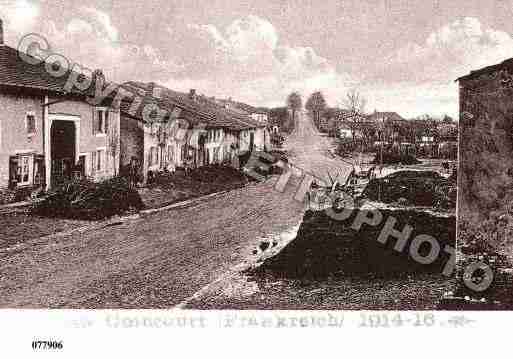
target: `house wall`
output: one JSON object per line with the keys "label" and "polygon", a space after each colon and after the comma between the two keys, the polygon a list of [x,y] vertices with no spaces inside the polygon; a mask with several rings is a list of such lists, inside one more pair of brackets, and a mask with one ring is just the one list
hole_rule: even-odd
{"label": "house wall", "polygon": [[[139,161],[140,169],[139,173],[146,183],[149,171],[157,172],[165,168],[170,171],[174,171],[177,166],[183,166],[182,153],[182,144],[175,140],[170,132],[168,139],[163,147],[160,143],[157,134],[159,125],[154,125],[153,129],[148,125],[144,125],[141,121],[122,115],[121,118],[121,166],[128,166],[133,156]],[[151,152],[155,147],[156,159],[153,164],[151,161],[152,156]]]}
{"label": "house wall", "polygon": [[[6,188],[9,184],[9,157],[21,152],[32,152],[35,154],[42,155],[44,150],[43,145],[43,111],[42,104],[44,100],[43,96],[40,96],[6,93],[0,94],[0,107],[2,110],[0,113],[0,188]],[[27,135],[26,122],[26,116],[29,111],[33,111],[36,119],[36,133],[32,136]]]}
{"label": "house wall", "polygon": [[[43,95],[3,92],[0,96],[0,107],[2,111],[0,115],[0,189],[9,186],[9,157],[22,153],[33,153],[37,155],[44,155],[45,136],[49,129],[45,129],[44,117],[45,113]],[[86,154],[86,161],[90,161],[90,153],[100,148],[108,148],[108,136],[93,136],[92,127],[93,107],[82,101],[68,99],[62,102],[53,104],[47,107],[49,117],[66,115],[73,116],[80,122],[80,134],[78,139],[78,154]],[[106,170],[98,174],[98,178],[112,176],[116,168],[114,161],[119,159],[119,155],[115,160],[106,153]],[[33,135],[27,134],[26,117],[29,112],[35,114],[36,130]],[[114,115],[110,117],[116,121],[111,122],[112,127],[120,123]],[[60,99],[52,95],[48,100],[49,104]]]}
{"label": "house wall", "polygon": [[458,191],[458,223],[461,239],[479,232],[479,224],[488,219],[493,214],[499,216],[508,212],[509,207],[513,200],[513,126],[512,122],[513,114],[513,88],[512,83],[513,75],[505,70],[499,72],[485,74],[473,79],[461,79],[459,91],[460,97]]}
{"label": "house wall", "polygon": [[268,149],[268,147],[270,143],[269,141],[269,137],[267,131],[265,127],[261,127],[254,130],[255,134],[255,149],[258,151],[263,151],[266,149],[266,145]]}
{"label": "house wall", "polygon": [[269,136],[266,129],[263,127],[258,128],[254,129],[243,130],[239,132],[239,137],[238,141],[239,145],[239,148],[241,152],[249,151],[250,143],[250,134],[253,133],[254,135],[254,144],[255,150],[259,151],[263,151],[266,146],[266,141],[268,146],[270,145]]}
{"label": "house wall", "polygon": [[267,123],[269,119],[268,120],[268,115],[263,113],[253,113],[249,116],[253,119],[257,121],[259,121],[263,123]]}
{"label": "house wall", "polygon": [[[48,107],[49,116],[56,115],[80,116],[80,136],[78,150],[78,155],[85,155],[86,159],[86,175],[96,180],[100,180],[114,176],[119,171],[120,149],[120,127],[119,112],[111,109],[109,115],[109,134],[95,134],[93,131],[93,118],[96,108],[84,101],[74,100],[68,100],[53,104]],[[92,157],[92,152],[105,149],[105,165],[102,171],[93,170]],[[111,143],[108,136],[113,136],[117,137],[117,153],[114,158],[110,150]],[[49,97],[49,103],[51,103],[60,99],[56,97]],[[111,130],[116,129],[116,132]]]}
{"label": "house wall", "polygon": [[[120,129],[120,166],[123,167],[127,166],[131,163],[131,159],[135,158],[139,161],[143,161],[144,157],[144,132],[141,122],[132,118],[122,115],[121,114]],[[143,175],[143,169],[141,166],[139,175]]]}

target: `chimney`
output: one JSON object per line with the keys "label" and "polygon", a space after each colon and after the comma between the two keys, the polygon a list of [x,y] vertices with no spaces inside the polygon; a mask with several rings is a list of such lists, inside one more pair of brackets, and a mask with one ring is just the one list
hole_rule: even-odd
{"label": "chimney", "polygon": [[195,100],[196,98],[196,90],[194,89],[190,89],[189,96],[189,97],[191,100]]}
{"label": "chimney", "polygon": [[98,82],[100,82],[100,86],[104,86],[106,81],[105,76],[102,70],[101,69],[97,69],[93,71],[92,76],[92,81],[93,89],[96,88],[97,81]]}
{"label": "chimney", "polygon": [[4,36],[3,25],[3,21],[4,20],[0,19],[0,46],[3,45],[4,45]]}

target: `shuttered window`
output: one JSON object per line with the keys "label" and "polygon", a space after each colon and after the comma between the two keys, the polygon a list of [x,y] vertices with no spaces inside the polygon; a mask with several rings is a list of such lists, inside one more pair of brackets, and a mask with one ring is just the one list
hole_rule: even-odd
{"label": "shuttered window", "polygon": [[97,150],[96,158],[97,162],[96,170],[99,172],[104,170],[105,168],[105,155],[106,151],[102,149],[101,150]]}
{"label": "shuttered window", "polygon": [[26,125],[27,133],[28,135],[35,134],[36,132],[36,119],[34,114],[32,113],[30,113],[26,115]]}
{"label": "shuttered window", "polygon": [[30,159],[32,159],[28,156],[21,156],[20,159],[21,159],[20,164],[20,180],[19,184],[22,185],[29,184],[31,179],[30,172]]}
{"label": "shuttered window", "polygon": [[109,111],[106,109],[95,109],[93,113],[93,134],[95,135],[102,134],[106,134],[108,130],[109,126]]}
{"label": "shuttered window", "polygon": [[109,111],[106,110],[104,113],[104,133],[108,133],[109,129],[109,122],[110,120],[109,115]]}
{"label": "shuttered window", "polygon": [[158,164],[158,151],[157,147],[151,147],[150,149],[149,158],[149,162],[150,166],[153,166]]}

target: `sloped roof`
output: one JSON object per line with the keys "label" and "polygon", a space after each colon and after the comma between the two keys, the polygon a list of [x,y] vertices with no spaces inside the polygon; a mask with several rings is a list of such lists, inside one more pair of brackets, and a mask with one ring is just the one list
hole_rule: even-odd
{"label": "sloped roof", "polygon": [[[223,107],[203,96],[196,96],[195,100],[191,99],[188,94],[176,91],[157,85],[161,90],[161,97],[157,98],[150,96],[151,100],[163,108],[168,108],[179,107],[184,111],[182,117],[194,124],[201,122],[208,127],[228,128],[232,130],[241,130],[262,127],[264,126],[247,115],[230,110]],[[149,91],[150,85],[139,82],[127,82],[126,86],[141,95],[145,94]]]}
{"label": "sloped roof", "polygon": [[493,65],[489,66],[476,70],[471,71],[469,74],[460,77],[456,79],[456,81],[465,80],[466,80],[478,77],[484,74],[489,74],[495,72],[499,70],[504,69],[508,70],[509,73],[513,73],[513,58],[510,58],[498,64]]}
{"label": "sloped roof", "polygon": [[[69,69],[62,77],[56,77],[49,74],[45,67],[44,61],[37,65],[33,65],[23,60],[20,56],[18,50],[5,45],[0,45],[0,85],[53,92],[57,93],[68,94],[65,90],[65,84],[72,73]],[[84,95],[88,94],[73,88],[71,93]],[[30,57],[28,54],[23,55]]]}
{"label": "sloped roof", "polygon": [[[181,116],[193,124],[204,123],[209,127],[222,127],[234,130],[239,130],[262,127],[264,126],[247,115],[226,109],[199,96],[199,101],[190,100],[187,94],[177,92],[163,87],[163,98],[156,98],[147,94],[148,84],[136,82],[129,82],[119,87],[138,95],[142,98],[142,103],[135,114],[131,114],[129,110],[133,101],[125,100],[120,103],[121,111],[139,119],[143,119],[142,112],[145,104],[154,104],[170,112],[176,107],[180,107],[183,111]],[[0,86],[5,86],[51,92],[66,95],[71,94],[85,96],[94,96],[94,86],[90,86],[86,91],[80,91],[75,87],[71,88],[71,93],[66,91],[65,86],[69,78],[73,73],[69,69],[60,77],[52,76],[47,70],[45,66],[51,66],[42,62],[36,65],[30,64],[22,59],[18,50],[6,45],[0,45]],[[114,98],[115,92],[103,101],[105,105]]]}
{"label": "sloped roof", "polygon": [[375,112],[373,113],[368,115],[367,118],[370,121],[376,121],[385,118],[386,120],[396,122],[394,121],[401,122],[406,121],[405,119],[401,117],[398,113],[394,112]]}
{"label": "sloped roof", "polygon": [[355,117],[363,120],[367,118],[365,116],[346,109],[339,109],[337,115],[337,116],[339,120],[344,121]]}

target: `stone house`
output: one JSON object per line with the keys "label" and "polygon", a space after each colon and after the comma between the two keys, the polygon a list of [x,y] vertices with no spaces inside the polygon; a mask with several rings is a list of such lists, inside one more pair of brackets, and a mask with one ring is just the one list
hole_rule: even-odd
{"label": "stone house", "polygon": [[[153,83],[128,82],[121,87],[139,98],[137,110],[133,109],[133,99],[121,101],[121,167],[137,161],[140,175],[146,181],[149,175],[162,171],[174,171],[178,168],[195,168],[203,166],[231,162],[233,158],[253,150],[262,151],[270,148],[270,138],[265,124],[259,123],[247,115],[232,111],[203,96],[198,96],[193,89],[188,93],[180,93]],[[163,113],[158,120],[152,121],[151,116],[144,116],[144,107],[155,106]]]}
{"label": "stone house", "polygon": [[459,164],[458,175],[458,206],[461,222],[469,225],[469,231],[480,222],[488,218],[491,212],[500,213],[506,213],[511,204],[513,197],[513,129],[513,59],[508,59],[501,63],[480,69],[458,79],[459,85],[459,133],[458,160]]}
{"label": "stone house", "polygon": [[119,162],[119,110],[108,106],[97,106],[88,101],[89,93],[65,90],[65,84],[71,74],[68,70],[58,77],[51,75],[52,71],[60,70],[40,61],[36,65],[24,61],[17,50],[6,45],[0,35],[0,106],[2,110],[0,117],[0,188],[7,188],[30,191],[35,188],[49,188],[69,178],[80,176],[86,176],[97,180],[113,176],[116,172]]}

